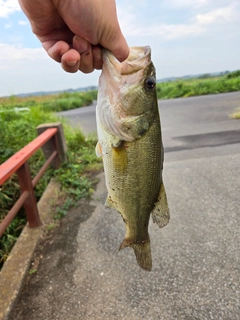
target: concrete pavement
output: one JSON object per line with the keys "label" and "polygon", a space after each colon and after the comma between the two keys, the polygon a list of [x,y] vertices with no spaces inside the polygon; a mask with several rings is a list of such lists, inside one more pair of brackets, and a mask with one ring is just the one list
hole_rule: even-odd
{"label": "concrete pavement", "polygon": [[240,240],[239,225],[239,195],[240,183],[239,154],[211,157],[211,164],[209,158],[191,159],[184,161],[174,161],[166,163],[164,176],[171,212],[171,220],[169,225],[161,230],[151,222],[150,227],[153,261],[153,271],[149,273],[142,270],[137,266],[133,252],[130,248],[118,252],[119,245],[124,236],[124,225],[119,214],[103,207],[106,194],[103,173],[99,176],[100,182],[91,202],[83,201],[77,209],[71,210],[42,252],[42,260],[37,273],[29,280],[22,293],[10,320],[85,319],[103,320],[126,319],[134,320],[141,319],[195,319],[238,320],[240,316],[240,278],[239,267],[240,263],[239,244]]}
{"label": "concrete pavement", "polygon": [[[28,278],[9,320],[61,320],[72,319],[95,320],[122,319],[131,320],[148,319],[152,320],[193,319],[240,320],[240,254],[239,250],[240,236],[239,228],[240,218],[240,143],[236,141],[208,147],[184,148],[186,140],[176,140],[182,136],[199,135],[224,131],[239,131],[240,122],[227,120],[228,106],[221,106],[221,112],[213,107],[207,109],[205,96],[202,102],[194,100],[186,108],[176,107],[176,113],[173,105],[161,109],[163,130],[166,148],[173,147],[175,142],[179,149],[165,154],[164,179],[171,212],[171,219],[169,225],[161,230],[150,221],[150,232],[153,261],[153,271],[149,273],[140,269],[137,264],[132,249],[128,248],[118,252],[119,246],[124,236],[124,224],[119,214],[104,207],[106,192],[103,172],[99,176],[100,180],[92,200],[82,200],[77,208],[72,209],[61,222],[61,226],[55,230],[51,238],[46,240],[39,254],[40,262],[37,273]],[[220,108],[220,102],[227,98],[222,96],[216,103],[216,108]],[[209,114],[204,120],[204,110]],[[198,106],[193,113],[191,107]],[[209,110],[214,110],[215,117]]]}

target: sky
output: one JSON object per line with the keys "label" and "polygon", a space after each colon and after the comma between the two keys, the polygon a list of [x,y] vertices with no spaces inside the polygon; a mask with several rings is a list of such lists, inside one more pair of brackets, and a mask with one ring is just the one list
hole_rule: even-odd
{"label": "sky", "polygon": [[[153,1],[143,0],[116,0],[118,17],[121,28],[129,46],[151,45],[152,60],[155,65],[158,79],[215,72],[240,70],[240,0],[157,0]],[[32,33],[30,25],[26,17],[21,10],[17,0],[0,0],[0,96],[11,95],[41,91],[65,90],[71,88],[75,88],[98,85],[99,71],[95,71],[90,74],[84,74],[80,72],[69,74],[62,70],[61,66],[47,55],[36,36]]]}

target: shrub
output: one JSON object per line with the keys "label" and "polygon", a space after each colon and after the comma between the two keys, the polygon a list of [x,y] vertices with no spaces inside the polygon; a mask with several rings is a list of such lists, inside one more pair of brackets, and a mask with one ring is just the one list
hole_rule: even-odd
{"label": "shrub", "polygon": [[232,72],[226,75],[227,80],[228,79],[232,79],[235,78],[240,77],[240,70],[238,70],[233,72]]}

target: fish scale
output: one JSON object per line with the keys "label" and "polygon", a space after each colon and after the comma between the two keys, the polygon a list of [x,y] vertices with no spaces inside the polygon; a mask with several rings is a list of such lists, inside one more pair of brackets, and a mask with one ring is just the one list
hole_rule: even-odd
{"label": "fish scale", "polygon": [[103,160],[108,196],[106,202],[106,206],[116,209],[121,215],[126,227],[126,236],[119,248],[133,247],[139,267],[149,271],[152,269],[152,262],[150,242],[148,231],[148,226],[151,213],[154,221],[161,228],[169,222],[169,211],[162,179],[163,157],[163,150],[160,121],[155,84],[155,69],[151,61],[149,47],[133,47],[130,52],[130,58],[121,64],[109,51],[103,51],[103,70],[100,78],[98,100],[96,114],[98,135],[99,141],[96,148],[97,155],[102,156]]}

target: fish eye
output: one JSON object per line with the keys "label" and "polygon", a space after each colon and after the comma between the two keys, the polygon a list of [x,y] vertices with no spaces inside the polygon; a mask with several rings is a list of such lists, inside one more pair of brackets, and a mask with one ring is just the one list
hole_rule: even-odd
{"label": "fish eye", "polygon": [[156,81],[154,77],[152,76],[151,76],[147,78],[146,77],[144,85],[146,90],[150,91],[154,89],[156,85]]}

